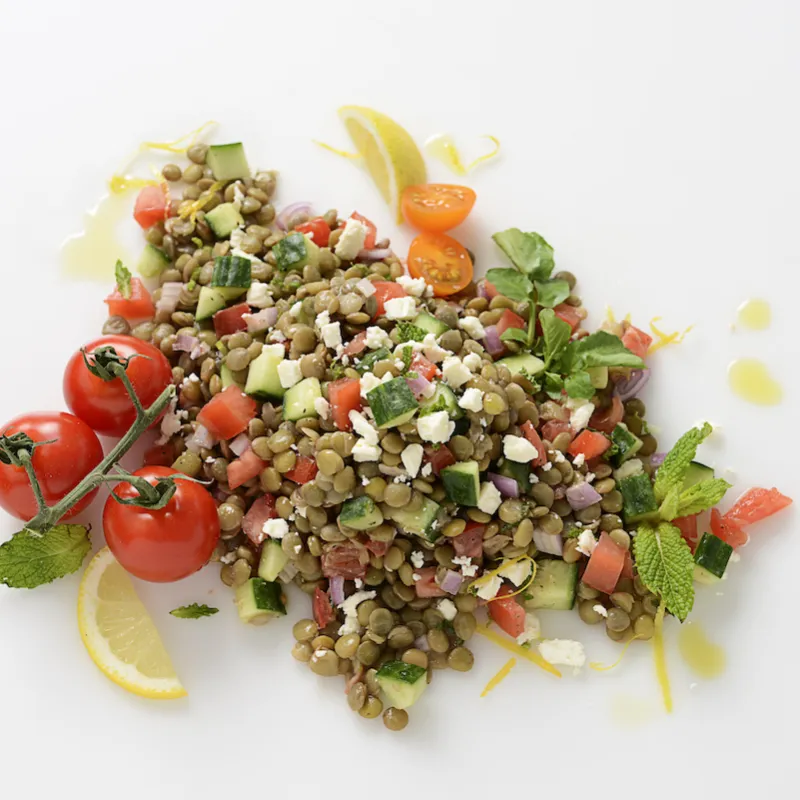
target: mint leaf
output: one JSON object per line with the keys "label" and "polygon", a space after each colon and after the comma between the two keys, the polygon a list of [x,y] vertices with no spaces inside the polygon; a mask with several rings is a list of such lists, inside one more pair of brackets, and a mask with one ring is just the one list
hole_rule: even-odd
{"label": "mint leaf", "polygon": [[693,515],[716,506],[722,499],[727,491],[732,485],[722,479],[715,478],[703,481],[687,489],[680,494],[680,502],[675,516],[681,517]]}
{"label": "mint leaf", "polygon": [[620,338],[605,331],[598,331],[592,334],[572,343],[565,354],[565,365],[567,372],[593,367],[620,367],[643,368],[645,363],[640,358],[624,347]]}
{"label": "mint leaf", "polygon": [[591,382],[589,374],[583,370],[579,370],[568,377],[564,382],[564,386],[569,397],[575,398],[588,399],[592,398],[595,393],[595,389]]}
{"label": "mint leaf", "polygon": [[500,336],[501,341],[512,341],[519,342],[526,345],[528,344],[528,335],[526,330],[513,327],[509,327]]}
{"label": "mint leaf", "polygon": [[694,560],[688,544],[682,537],[678,528],[663,521],[655,529],[648,525],[640,526],[633,540],[634,553],[640,578],[649,590],[662,598],[668,611],[675,615],[680,621],[684,621],[693,607],[694,597],[693,575],[694,571]]}
{"label": "mint leaf", "polygon": [[543,309],[539,314],[539,320],[542,330],[544,342],[544,359],[547,368],[557,358],[568,345],[571,334],[571,328],[569,324],[556,316],[552,309]]}
{"label": "mint leaf", "polygon": [[553,280],[544,282],[535,281],[534,285],[537,291],[537,304],[543,307],[551,308],[565,301],[570,294],[569,284],[565,281],[561,280]]}
{"label": "mint leaf", "polygon": [[697,448],[712,432],[712,426],[707,422],[700,428],[693,428],[682,436],[669,452],[657,472],[654,484],[654,491],[656,499],[659,503],[663,502],[670,490],[676,487],[682,487],[683,482],[690,463],[695,457]]}
{"label": "mint leaf", "polygon": [[80,567],[91,548],[88,529],[81,525],[58,525],[41,534],[26,528],[16,533],[0,547],[0,583],[13,588],[35,588],[77,571]]}
{"label": "mint leaf", "polygon": [[670,489],[661,505],[659,509],[659,513],[662,519],[667,520],[671,520],[678,516],[681,499],[681,491],[679,486],[675,486]]}
{"label": "mint leaf", "polygon": [[491,269],[487,271],[486,279],[490,282],[499,293],[509,298],[518,302],[522,302],[528,300],[533,290],[533,285],[529,279],[521,273],[509,268],[503,268],[501,269]]}
{"label": "mint leaf", "polygon": [[[493,235],[493,239],[517,268],[528,275],[533,280],[545,281],[549,278],[554,268],[553,248],[538,233],[525,233],[516,228],[512,228]],[[496,286],[491,278],[487,275],[490,282]]]}
{"label": "mint leaf", "polygon": [[132,276],[131,272],[124,266],[121,260],[117,260],[115,267],[115,276],[117,288],[121,296],[125,299],[131,299],[132,289],[131,284]]}
{"label": "mint leaf", "polygon": [[544,378],[544,391],[553,399],[560,399],[564,388],[564,380],[560,375],[550,372],[546,372]]}
{"label": "mint leaf", "polygon": [[194,619],[211,616],[218,613],[219,609],[202,604],[193,603],[187,606],[182,606],[172,610],[169,613],[177,618]]}
{"label": "mint leaf", "polygon": [[421,328],[409,322],[401,321],[397,323],[396,328],[398,332],[399,343],[402,343],[410,341],[423,341],[427,332]]}
{"label": "mint leaf", "polygon": [[408,372],[410,368],[411,362],[413,358],[413,349],[411,346],[407,346],[402,349],[401,354],[403,365],[402,373],[404,374]]}

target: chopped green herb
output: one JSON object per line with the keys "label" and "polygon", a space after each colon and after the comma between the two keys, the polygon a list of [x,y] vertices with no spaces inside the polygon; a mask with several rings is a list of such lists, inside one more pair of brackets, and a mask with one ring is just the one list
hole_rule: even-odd
{"label": "chopped green herb", "polygon": [[117,260],[115,267],[115,276],[117,288],[121,296],[125,299],[130,299],[132,294],[132,288],[131,284],[132,276],[131,272],[124,266],[121,260]]}
{"label": "chopped green herb", "polygon": [[189,605],[176,608],[169,612],[174,617],[188,619],[196,619],[211,616],[218,613],[219,609],[214,607],[209,607],[208,605],[194,603]]}
{"label": "chopped green herb", "polygon": [[422,342],[428,332],[410,322],[401,321],[397,323],[396,329],[398,333],[399,343],[414,341]]}

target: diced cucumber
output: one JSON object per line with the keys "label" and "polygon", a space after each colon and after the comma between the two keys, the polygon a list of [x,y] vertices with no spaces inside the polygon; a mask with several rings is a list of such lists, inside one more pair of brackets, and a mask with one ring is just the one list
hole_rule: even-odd
{"label": "diced cucumber", "polygon": [[534,579],[523,596],[523,605],[529,609],[571,610],[574,606],[578,582],[578,563],[568,563],[559,559],[543,559],[537,561],[537,570]]}
{"label": "diced cucumber", "polygon": [[268,539],[263,543],[258,570],[258,576],[268,582],[273,582],[277,580],[278,576],[283,570],[290,558],[285,553],[279,541],[272,539]]}
{"label": "diced cucumber", "polygon": [[530,464],[515,462],[508,459],[504,459],[502,465],[495,468],[495,472],[500,475],[514,479],[517,483],[519,487],[519,494],[524,495],[528,493],[531,487],[530,480]]}
{"label": "diced cucumber", "polygon": [[509,356],[501,359],[496,362],[497,365],[503,365],[510,371],[512,375],[525,374],[529,376],[533,376],[543,371],[546,366],[543,361],[529,353],[517,354],[519,355]]}
{"label": "diced cucumber", "polygon": [[414,325],[429,333],[433,334],[437,337],[450,330],[449,326],[434,316],[426,312],[421,312],[413,321]]}
{"label": "diced cucumber", "polygon": [[713,584],[722,579],[733,551],[732,546],[713,534],[706,532],[700,539],[695,552],[695,579],[702,583]]}
{"label": "diced cucumber", "polygon": [[625,478],[641,473],[643,470],[643,465],[641,460],[637,458],[633,458],[628,461],[624,462],[620,467],[614,470],[613,474],[614,478],[618,483]]}
{"label": "diced cucumber", "polygon": [[435,541],[442,535],[436,524],[440,509],[439,504],[427,497],[423,501],[420,509],[414,512],[403,508],[391,510],[391,519],[406,533],[416,535],[426,539],[431,542]]}
{"label": "diced cucumber", "polygon": [[421,696],[427,687],[427,670],[420,666],[402,661],[388,661],[377,671],[376,680],[391,706],[398,709],[405,709],[412,706]]}
{"label": "diced cucumber", "polygon": [[246,293],[252,283],[251,262],[247,259],[236,256],[216,257],[210,286],[218,291],[228,300],[235,299]]}
{"label": "diced cucumber", "polygon": [[377,427],[382,429],[399,426],[409,421],[418,410],[419,405],[404,378],[398,377],[377,386],[367,393],[367,400],[373,413]]}
{"label": "diced cucumber", "polygon": [[389,359],[392,357],[390,352],[386,347],[382,347],[368,353],[359,363],[356,368],[359,373],[362,374],[371,371],[375,364],[383,360]]}
{"label": "diced cucumber", "polygon": [[233,231],[244,225],[244,220],[239,210],[235,207],[233,203],[223,203],[206,213],[205,220],[218,239],[227,239]]}
{"label": "diced cucumber", "polygon": [[161,272],[169,266],[171,262],[169,257],[165,252],[151,244],[147,244],[143,251],[137,266],[138,273],[146,278],[150,278],[158,276]]}
{"label": "diced cucumber", "polygon": [[620,423],[615,426],[610,436],[614,453],[609,459],[613,466],[620,467],[622,463],[633,457],[639,450],[642,446],[643,442],[628,430],[627,426],[623,423]]}
{"label": "diced cucumber", "polygon": [[363,496],[346,500],[343,504],[338,519],[340,525],[356,530],[370,530],[382,524],[384,519],[381,510],[370,496]]}
{"label": "diced cucumber", "polygon": [[644,473],[641,473],[625,478],[618,483],[617,487],[622,495],[623,503],[623,513],[626,523],[633,523],[645,520],[655,515],[659,509],[655,498],[650,477]]}
{"label": "diced cucumber", "polygon": [[279,400],[284,397],[286,391],[281,384],[278,372],[278,365],[284,360],[285,350],[282,345],[268,345],[263,348],[261,353],[250,363],[245,390],[247,394],[263,399],[272,399]]}
{"label": "diced cucumber", "polygon": [[277,269],[282,272],[286,272],[290,270],[299,271],[306,266],[317,266],[319,261],[319,248],[310,238],[299,232],[294,232],[289,234],[272,247],[272,252],[275,256]]}
{"label": "diced cucumber", "polygon": [[283,417],[287,420],[294,421],[307,417],[317,417],[318,413],[315,407],[315,401],[323,396],[319,380],[313,376],[300,381],[285,392],[283,403]]}
{"label": "diced cucumber", "polygon": [[420,403],[420,406],[419,417],[442,410],[447,411],[449,419],[456,420],[462,418],[466,413],[458,404],[458,399],[451,389],[444,382],[439,382],[433,395]]}
{"label": "diced cucumber", "polygon": [[242,143],[238,142],[220,145],[213,145],[209,147],[206,162],[211,169],[214,177],[218,181],[228,181],[243,178],[250,177],[250,169],[247,161]]}
{"label": "diced cucumber", "polygon": [[223,291],[209,286],[203,286],[200,290],[195,318],[197,322],[211,318],[218,311],[222,310],[227,305],[227,299]]}
{"label": "diced cucumber", "polygon": [[220,376],[222,384],[222,388],[224,389],[231,385],[235,385],[242,389],[246,388],[244,386],[235,380],[232,372],[228,366],[223,362],[220,367]]}
{"label": "diced cucumber", "polygon": [[243,622],[253,624],[263,624],[274,618],[287,615],[280,584],[276,582],[269,582],[260,577],[250,579],[236,589],[235,600],[239,616]]}
{"label": "diced cucumber", "polygon": [[448,499],[459,505],[469,506],[473,507],[477,506],[480,489],[479,465],[477,461],[464,461],[447,467],[441,470],[440,476]]}
{"label": "diced cucumber", "polygon": [[599,367],[590,367],[586,370],[590,377],[590,381],[592,386],[597,389],[604,389],[607,387],[609,378],[609,371],[607,366],[603,366]]}
{"label": "diced cucumber", "polygon": [[714,470],[708,466],[696,461],[692,461],[687,469],[683,485],[683,490],[687,489],[705,480],[711,480],[714,476]]}

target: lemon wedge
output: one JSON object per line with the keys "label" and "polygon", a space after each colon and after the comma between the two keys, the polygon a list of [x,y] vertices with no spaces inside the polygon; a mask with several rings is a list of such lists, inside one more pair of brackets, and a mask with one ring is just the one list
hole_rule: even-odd
{"label": "lemon wedge", "polygon": [[364,159],[368,171],[388,205],[396,211],[398,224],[403,221],[400,205],[401,194],[406,187],[426,183],[427,174],[423,156],[409,133],[396,122],[387,116],[370,108],[358,106],[342,106],[338,112],[358,152]]}
{"label": "lemon wedge", "polygon": [[115,559],[108,548],[103,548],[93,557],[84,574],[80,585],[78,601],[78,620],[81,636],[90,656],[99,669],[116,684],[135,694],[152,699],[171,699],[185,696],[186,692],[178,678],[152,619],[136,593],[130,577]]}

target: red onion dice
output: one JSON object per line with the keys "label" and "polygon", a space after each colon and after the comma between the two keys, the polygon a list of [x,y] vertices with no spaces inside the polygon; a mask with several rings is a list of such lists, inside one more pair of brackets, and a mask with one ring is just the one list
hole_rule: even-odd
{"label": "red onion dice", "polygon": [[566,498],[573,510],[582,510],[598,502],[602,499],[601,495],[597,492],[591,484],[585,482],[569,487],[566,491]]}
{"label": "red onion dice", "polygon": [[515,479],[493,473],[489,473],[486,475],[504,497],[517,498],[519,495],[519,485]]}

